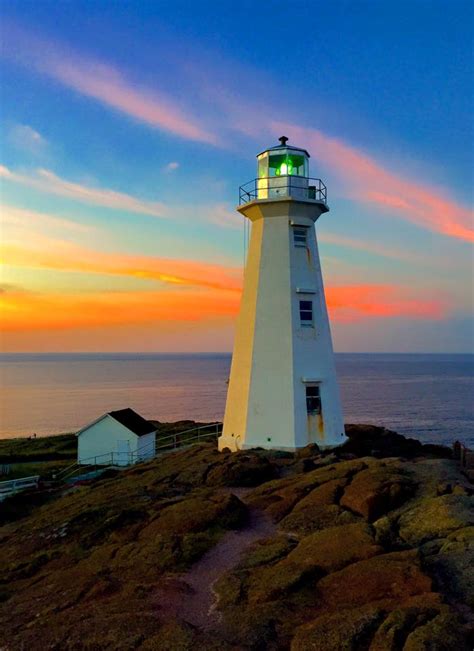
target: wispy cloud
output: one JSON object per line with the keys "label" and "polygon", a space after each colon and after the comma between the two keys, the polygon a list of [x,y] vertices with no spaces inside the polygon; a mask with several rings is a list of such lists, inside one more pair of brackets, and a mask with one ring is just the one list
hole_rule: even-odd
{"label": "wispy cloud", "polygon": [[164,167],[164,171],[169,173],[172,172],[176,171],[180,166],[178,162],[173,161],[171,162],[170,162]]}
{"label": "wispy cloud", "polygon": [[8,181],[19,183],[50,194],[71,198],[82,203],[148,215],[155,217],[165,217],[165,207],[163,203],[146,201],[125,193],[103,188],[95,188],[63,179],[49,170],[43,169],[38,169],[35,174],[21,174],[10,170],[4,166],[0,166],[0,177]]}
{"label": "wispy cloud", "polygon": [[209,288],[204,290],[181,291],[173,290],[150,292],[129,292],[69,294],[47,294],[16,292],[9,292],[0,296],[0,306],[2,310],[2,331],[7,332],[32,332],[40,330],[70,330],[86,327],[121,326],[155,323],[161,325],[165,322],[174,322],[179,314],[179,322],[194,322],[219,317],[234,317],[238,308],[239,296],[233,292],[216,291]]}
{"label": "wispy cloud", "polygon": [[[237,312],[241,289],[242,275],[240,267],[205,263],[200,261],[186,259],[178,260],[146,256],[133,256],[122,254],[108,254],[58,240],[50,240],[48,247],[43,237],[36,245],[5,244],[0,249],[5,263],[16,267],[50,269],[62,272],[77,272],[119,276],[158,281],[162,286],[160,290],[153,293],[159,303],[160,292],[172,291],[183,298],[179,308],[185,311],[189,294],[195,292],[202,297],[202,292],[211,292],[215,300],[214,315],[220,314],[219,301],[220,292],[227,297],[224,312],[228,314],[228,305],[234,305],[232,315]],[[429,292],[399,284],[353,283],[329,286],[326,291],[327,303],[333,319],[337,321],[357,321],[363,319],[402,317],[436,320],[444,318],[451,310],[451,303],[439,293]],[[149,292],[136,289],[136,301],[145,300]],[[114,299],[108,298],[104,305],[109,305]],[[230,300],[231,293],[235,298]],[[174,287],[173,291],[166,287]]]}
{"label": "wispy cloud", "polygon": [[361,251],[384,258],[391,258],[397,260],[405,260],[411,262],[427,262],[426,257],[423,257],[419,254],[412,253],[400,248],[389,246],[379,243],[327,232],[320,232],[318,235],[318,241],[329,244],[332,244],[340,247],[349,248]]}
{"label": "wispy cloud", "polygon": [[12,127],[9,133],[9,140],[16,148],[36,155],[42,153],[47,146],[47,141],[40,133],[28,125],[18,124]]}
{"label": "wispy cloud", "polygon": [[450,304],[445,298],[434,295],[427,295],[403,285],[389,284],[368,284],[354,284],[329,287],[326,292],[326,296],[328,308],[333,318],[338,321],[356,321],[366,318],[382,318],[405,317],[420,319],[438,320],[446,317],[450,311]]}
{"label": "wispy cloud", "polygon": [[240,292],[241,288],[242,271],[240,267],[229,266],[184,259],[179,260],[159,257],[127,255],[123,253],[111,254],[83,247],[71,242],[42,237],[36,238],[27,245],[16,242],[0,244],[0,250],[4,263],[17,267],[50,269],[58,271],[70,271],[132,277],[138,279],[156,280],[162,283],[187,287],[205,287],[227,291]]}
{"label": "wispy cloud", "polygon": [[40,212],[20,208],[8,205],[3,205],[0,209],[1,224],[18,226],[29,231],[35,228],[40,228],[47,227],[75,232],[89,232],[97,230],[94,226],[80,223],[76,221]]}
{"label": "wispy cloud", "polygon": [[136,120],[186,139],[217,145],[217,137],[205,128],[199,119],[185,112],[179,104],[168,96],[153,90],[142,88],[133,80],[128,78],[120,71],[111,65],[75,53],[65,46],[55,43],[19,29],[17,25],[10,24],[3,31],[3,55],[11,58],[24,65],[32,66],[37,70],[79,93],[92,98]]}
{"label": "wispy cloud", "polygon": [[[218,318],[233,319],[238,311],[239,293],[228,289],[207,287],[170,288],[158,291],[134,292],[99,292],[78,294],[48,293],[44,294],[12,290],[0,295],[0,306],[2,310],[2,329],[6,332],[31,332],[39,330],[72,330],[85,327],[106,326],[122,326],[155,323],[160,326],[165,322],[175,322],[178,314],[180,323],[202,321]],[[363,320],[399,317],[434,320],[442,319],[447,314],[447,306],[440,300],[422,298],[413,294],[407,297],[405,288],[388,285],[350,285],[330,288],[326,291],[331,317],[338,322],[354,322]]]}
{"label": "wispy cloud", "polygon": [[271,128],[275,134],[284,132],[295,142],[305,143],[306,148],[319,158],[341,178],[350,197],[379,207],[417,225],[448,236],[474,242],[473,215],[471,210],[426,184],[416,182],[390,170],[367,155],[335,138],[331,138],[316,130],[281,122],[273,122]]}

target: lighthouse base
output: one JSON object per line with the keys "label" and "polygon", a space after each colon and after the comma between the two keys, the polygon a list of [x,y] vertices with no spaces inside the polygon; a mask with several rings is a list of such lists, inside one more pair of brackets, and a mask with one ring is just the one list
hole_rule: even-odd
{"label": "lighthouse base", "polygon": [[331,442],[330,444],[314,441],[307,441],[304,445],[294,446],[287,446],[257,443],[240,443],[240,437],[234,438],[225,438],[222,436],[218,438],[218,450],[221,451],[227,449],[233,452],[256,449],[261,449],[294,453],[298,450],[302,449],[307,446],[312,444],[316,444],[320,450],[327,450],[342,446],[347,439],[347,437],[341,434],[341,442]]}

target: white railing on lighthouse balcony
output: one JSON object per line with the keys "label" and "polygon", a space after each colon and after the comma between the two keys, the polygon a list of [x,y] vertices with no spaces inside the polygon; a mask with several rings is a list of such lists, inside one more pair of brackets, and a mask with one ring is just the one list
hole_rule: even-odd
{"label": "white railing on lighthouse balcony", "polygon": [[280,176],[258,178],[254,179],[239,187],[239,206],[255,200],[274,199],[278,199],[289,197],[297,200],[308,201],[313,201],[325,204],[327,203],[327,188],[321,179],[292,175]]}

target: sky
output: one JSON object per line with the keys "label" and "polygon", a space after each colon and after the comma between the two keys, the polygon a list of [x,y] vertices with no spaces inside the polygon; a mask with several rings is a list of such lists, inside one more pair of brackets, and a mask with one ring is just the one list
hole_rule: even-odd
{"label": "sky", "polygon": [[1,342],[3,352],[157,351],[206,352],[231,351],[243,279],[244,218],[235,211],[239,186],[256,177],[256,153],[276,144],[282,134],[311,153],[310,175],[326,182],[330,209],[316,225],[335,350],[350,352],[474,352],[473,273],[473,5],[469,0],[335,1],[306,0],[169,2],[12,0],[2,5],[0,68],[1,87],[0,178],[1,183],[0,270]]}

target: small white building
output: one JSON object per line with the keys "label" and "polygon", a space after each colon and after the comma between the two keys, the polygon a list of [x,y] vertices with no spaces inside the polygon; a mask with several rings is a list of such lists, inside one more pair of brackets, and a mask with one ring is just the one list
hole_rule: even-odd
{"label": "small white building", "polygon": [[105,414],[76,433],[78,440],[78,463],[86,465],[119,465],[124,466],[154,457],[155,453],[156,427],[130,408],[114,411]]}

